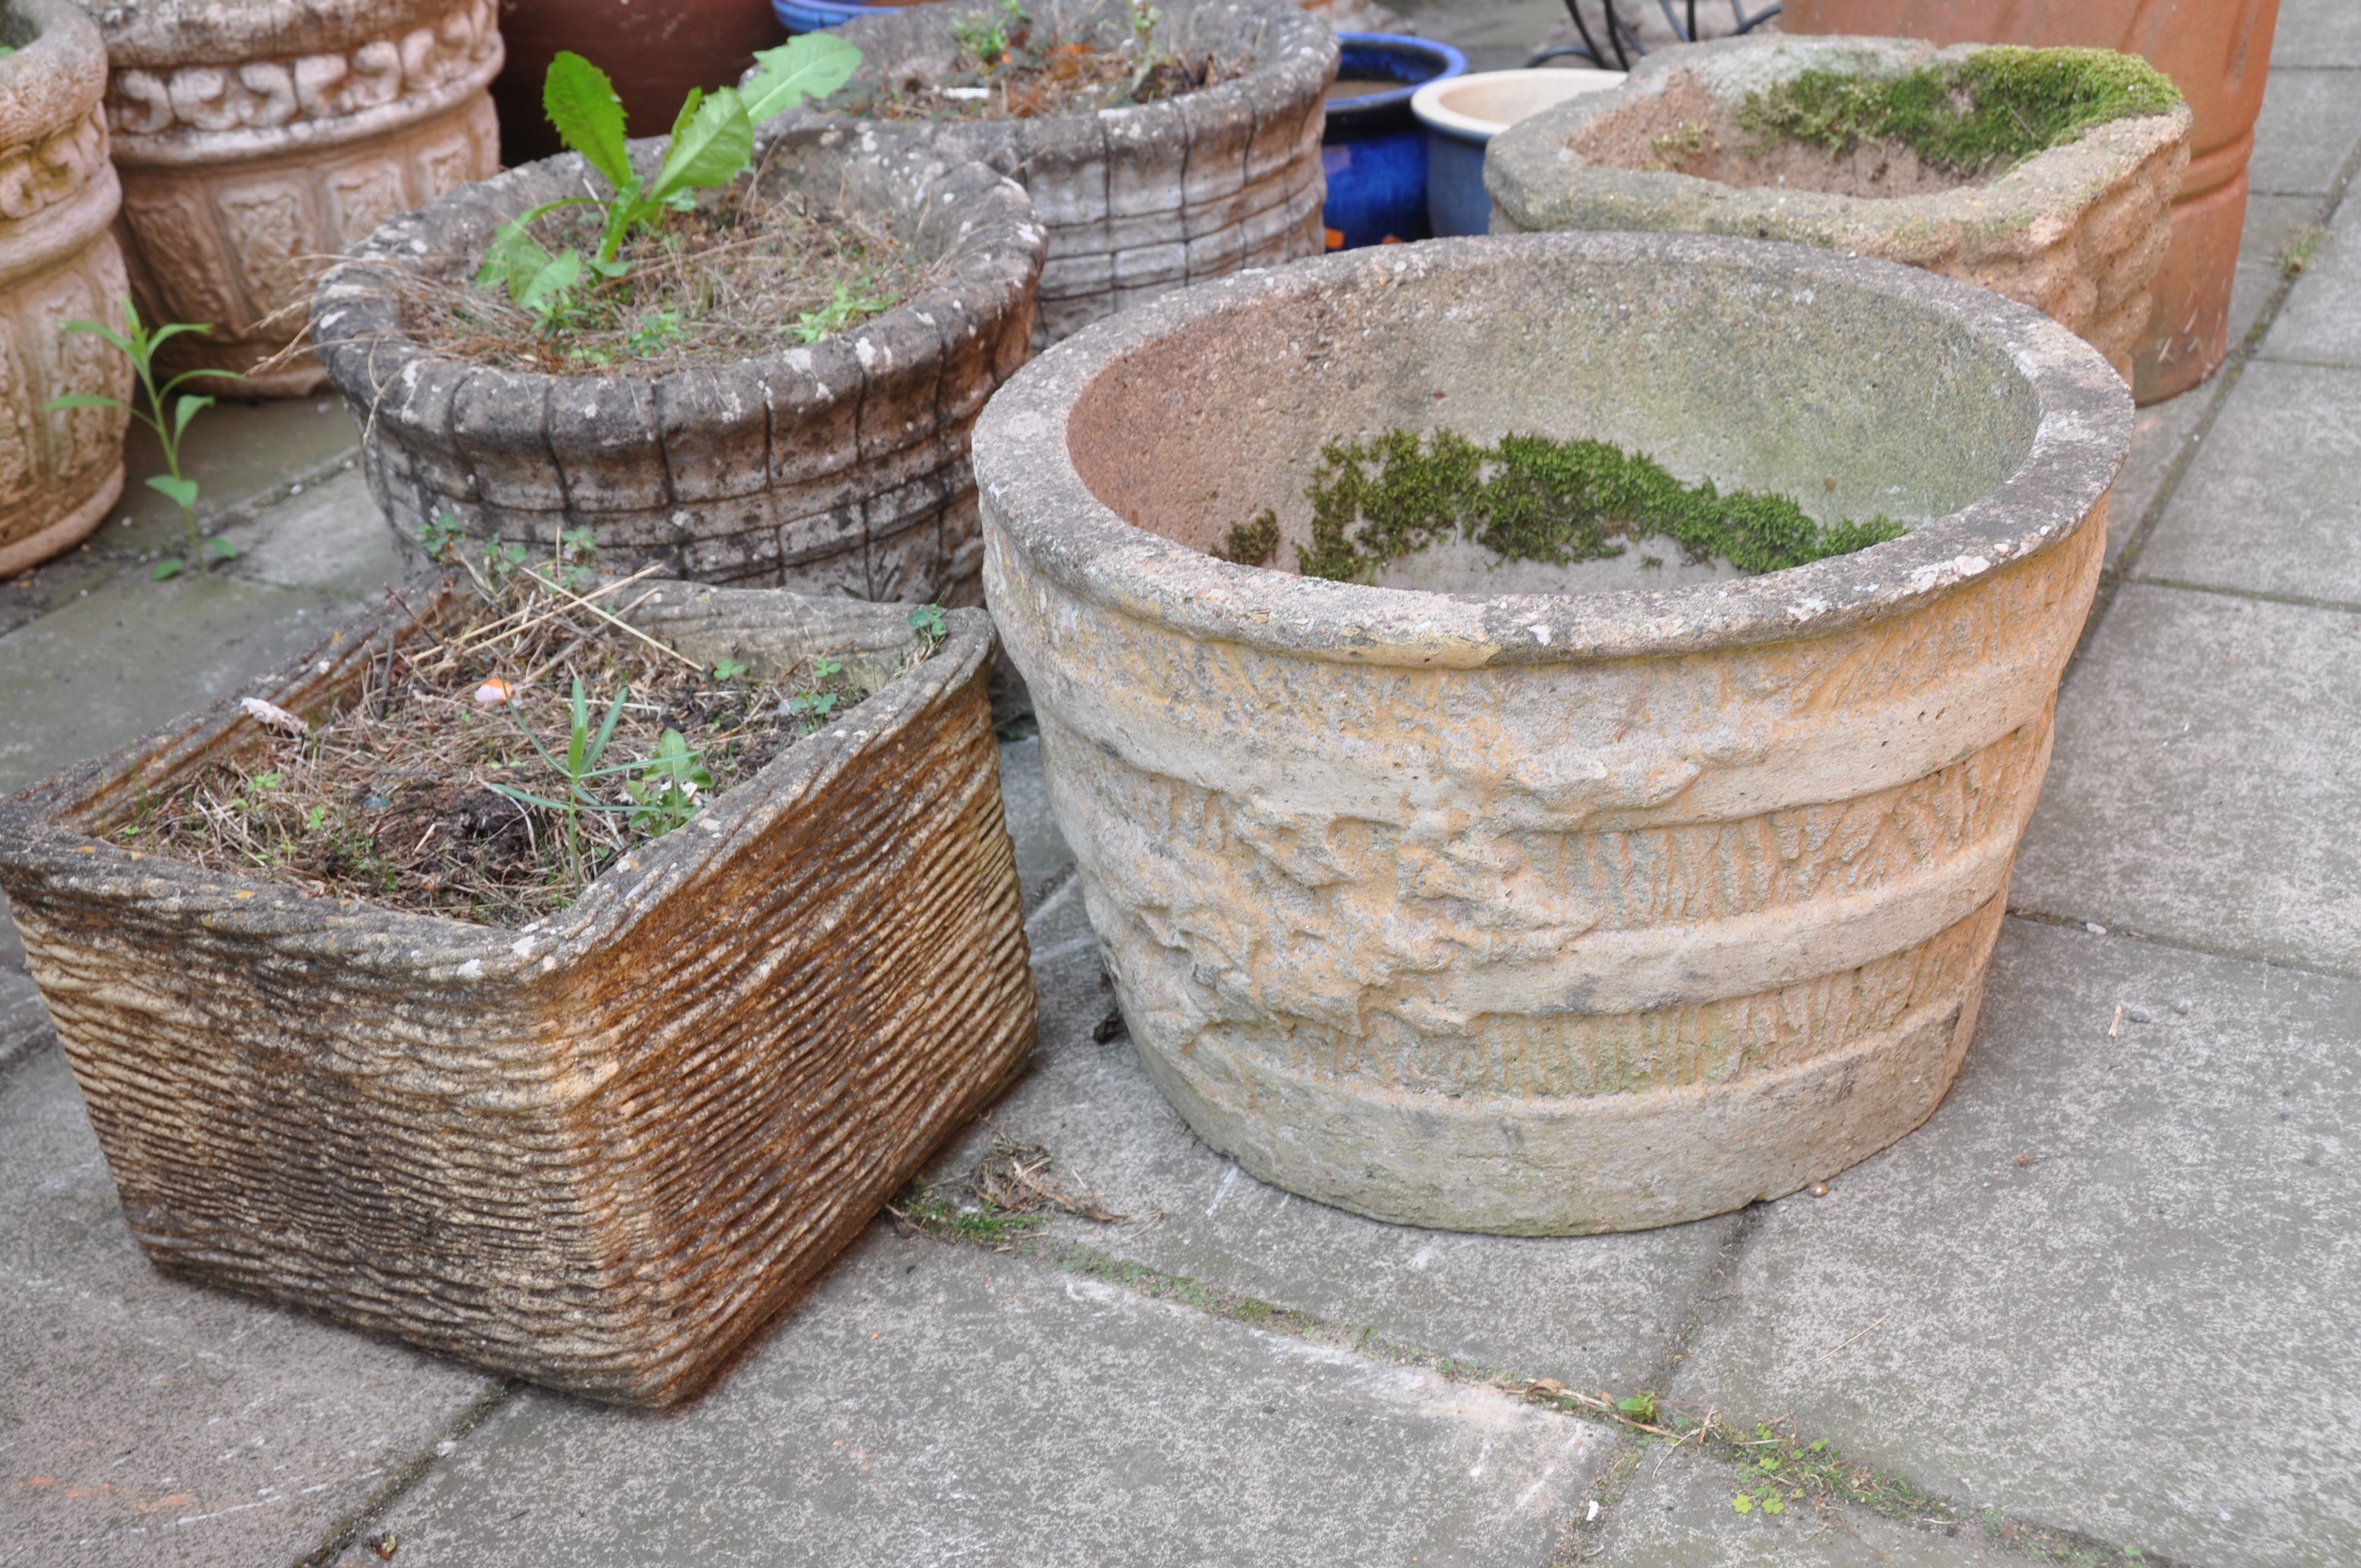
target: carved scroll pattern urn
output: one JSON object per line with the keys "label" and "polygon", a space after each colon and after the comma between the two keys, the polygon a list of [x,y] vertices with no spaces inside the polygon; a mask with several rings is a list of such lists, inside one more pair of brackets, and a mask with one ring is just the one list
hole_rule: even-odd
{"label": "carved scroll pattern urn", "polygon": [[68,393],[127,398],[131,380],[128,365],[99,338],[62,330],[70,320],[117,319],[126,286],[122,258],[107,231],[119,200],[100,103],[106,79],[104,49],[97,29],[67,0],[16,0],[0,8],[0,36],[15,51],[0,60],[0,577],[16,574],[79,542],[101,522],[122,491],[125,414],[98,409],[46,412],[49,400]]}
{"label": "carved scroll pattern urn", "polygon": [[[1394,1223],[1516,1234],[1572,1234],[1669,1224],[1790,1192],[1889,1145],[1933,1113],[1967,1050],[2017,845],[2047,771],[2055,695],[2099,577],[2107,494],[2130,437],[2128,390],[2091,346],[2031,309],[1938,275],[1799,247],[1659,234],[1548,234],[1377,247],[1184,291],[1090,329],[1037,358],[990,406],[975,434],[990,606],[1037,704],[1050,795],[1141,1060],[1196,1133],[1264,1180]],[[1823,521],[1885,514],[1910,532],[1869,549],[1760,576],[1626,555],[1560,568],[1448,564],[1423,587],[1320,581],[1284,569],[1312,527],[1304,486],[1322,444],[1395,430],[1594,438],[1651,454],[1676,476],[1794,496]],[[1240,566],[1210,553],[1268,507],[1282,538],[1278,569]]]}
{"label": "carved scroll pattern urn", "polygon": [[93,7],[105,36],[111,73],[105,106],[125,197],[120,228],[138,305],[149,318],[210,323],[211,335],[183,334],[163,355],[172,370],[206,367],[254,374],[244,394],[303,395],[322,385],[325,373],[307,352],[256,371],[298,337],[313,281],[326,262],[394,216],[499,169],[498,125],[487,87],[502,64],[497,0],[117,0]]}

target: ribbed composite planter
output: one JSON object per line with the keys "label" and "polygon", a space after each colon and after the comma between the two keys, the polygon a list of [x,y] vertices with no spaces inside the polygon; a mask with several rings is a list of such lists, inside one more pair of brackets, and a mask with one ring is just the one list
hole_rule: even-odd
{"label": "ribbed composite planter", "polygon": [[[952,611],[937,654],[601,875],[567,912],[516,931],[390,911],[126,850],[106,829],[144,795],[258,737],[235,700],[0,805],[0,880],[138,1243],[159,1266],[595,1398],[659,1406],[692,1395],[863,1225],[922,1160],[1014,1073],[1033,1039],[1034,1002],[983,681],[992,632],[981,611]],[[766,678],[813,654],[834,654],[865,681],[892,676],[913,637],[899,609],[671,583],[635,620],[698,660],[738,659]],[[404,609],[368,617],[259,688],[270,702],[314,717],[417,628]],[[453,606],[432,590],[408,596],[432,625]]]}
{"label": "ribbed composite planter", "polygon": [[[1162,6],[1162,37],[1188,59],[1247,63],[1244,73],[1167,101],[1090,114],[952,121],[856,120],[811,107],[774,121],[769,137],[829,136],[881,148],[918,142],[958,159],[980,159],[1025,183],[1049,239],[1039,287],[1038,342],[1054,342],[1087,324],[1176,286],[1323,253],[1323,93],[1337,69],[1338,45],[1327,26],[1285,0],[1172,0]],[[997,10],[956,0],[856,17],[839,30],[864,54],[856,82],[930,83],[947,75],[959,50],[952,28]],[[1090,4],[1036,7],[1035,26],[1129,27],[1125,0],[1090,0]]]}
{"label": "ribbed composite planter", "polygon": [[[919,147],[872,158],[807,146],[771,157],[763,178],[889,232],[934,266],[922,292],[853,329],[761,357],[651,378],[620,374],[558,376],[478,367],[415,339],[402,305],[401,272],[470,279],[499,225],[541,203],[580,192],[589,173],[576,154],[542,161],[456,192],[383,228],[322,280],[313,303],[313,341],[363,429],[365,466],[372,492],[407,557],[418,560],[420,529],[435,517],[454,518],[467,535],[548,552],[562,532],[588,527],[607,566],[630,569],[654,560],[695,581],[788,587],[880,599],[978,603],[982,550],[967,445],[975,414],[1027,355],[1043,236],[1022,191],[981,163],[947,164]],[[631,144],[642,163],[660,157],[663,142]]]}
{"label": "ribbed composite planter", "polygon": [[[496,0],[93,0],[112,69],[106,105],[124,194],[121,230],[137,305],[149,319],[209,323],[211,335],[181,334],[161,355],[171,370],[209,367],[247,372],[293,342],[303,325],[303,305],[324,262],[402,212],[499,169],[498,125],[486,88],[502,63]],[[324,373],[308,354],[237,385],[242,395],[302,395],[319,388]]]}
{"label": "ribbed composite planter", "polygon": [[[1036,359],[995,400],[976,432],[992,610],[1038,711],[1050,794],[1142,1061],[1197,1134],[1265,1180],[1385,1221],[1522,1234],[1664,1225],[1786,1193],[1883,1148],[1933,1112],[1966,1051],[2016,848],[2047,769],[2054,696],[2098,579],[2106,496],[2129,441],[2131,400],[2102,357],[2051,320],[1930,273],[1800,247],[1688,236],[1552,234],[1371,249],[1187,291],[1096,328]],[[1861,552],[1757,577],[1617,587],[1678,572],[1622,559],[1503,577],[1443,561],[1429,591],[1334,583],[1215,559],[1226,531],[1269,507],[1290,544],[1308,539],[1307,469],[1323,443],[1393,428],[1598,438],[1652,454],[1677,475],[1789,494],[1824,518],[1886,513],[1913,532]]]}
{"label": "ribbed composite planter", "polygon": [[1642,62],[1620,90],[1583,96],[1520,122],[1493,139],[1484,169],[1497,233],[1557,229],[1659,230],[1789,240],[1919,266],[1983,286],[2047,313],[2095,345],[2127,381],[2152,309],[2151,282],[2170,242],[2170,206],[2188,158],[2189,111],[2118,119],[1991,176],[1968,181],[1922,164],[1907,148],[1867,145],[1841,157],[1807,144],[1754,137],[1736,122],[1747,98],[1812,71],[1888,79],[1973,55],[1972,47],[1943,51],[1902,39],[1748,38],[1657,53]]}
{"label": "ribbed composite planter", "polygon": [[77,7],[61,0],[11,0],[0,8],[0,36],[15,51],[0,60],[0,577],[20,572],[83,539],[104,518],[122,491],[125,414],[101,410],[45,412],[48,401],[67,393],[129,397],[132,376],[127,362],[96,336],[65,334],[63,323],[80,319],[118,326],[126,285],[121,255],[106,231],[120,198],[99,103],[106,82],[105,57],[98,31]]}
{"label": "ribbed composite planter", "polygon": [[2157,310],[2135,356],[2135,389],[2143,404],[2176,395],[2208,377],[2227,353],[2229,304],[2247,202],[2248,163],[2268,78],[2279,0],[1788,0],[1781,20],[1788,33],[1876,34],[1926,38],[1943,45],[1970,42],[2106,48],[2142,55],[2176,82],[2192,108],[2191,159],[2172,213],[2172,243],[2156,280]]}

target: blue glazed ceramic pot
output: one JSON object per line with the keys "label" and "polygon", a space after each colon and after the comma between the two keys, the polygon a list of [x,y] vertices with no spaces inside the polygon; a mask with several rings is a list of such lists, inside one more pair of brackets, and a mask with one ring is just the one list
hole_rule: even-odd
{"label": "blue glazed ceramic pot", "polygon": [[[1450,46],[1408,36],[1346,32],[1338,34],[1340,59],[1337,81],[1327,101],[1322,150],[1327,189],[1323,218],[1330,250],[1426,238],[1430,233],[1427,215],[1427,137],[1411,108],[1411,98],[1420,85],[1465,73],[1466,58]],[[1393,83],[1373,91],[1352,92],[1354,83]]]}
{"label": "blue glazed ceramic pot", "polygon": [[779,23],[792,33],[806,33],[835,27],[857,16],[872,12],[899,10],[899,6],[845,3],[841,0],[772,0],[772,9]]}

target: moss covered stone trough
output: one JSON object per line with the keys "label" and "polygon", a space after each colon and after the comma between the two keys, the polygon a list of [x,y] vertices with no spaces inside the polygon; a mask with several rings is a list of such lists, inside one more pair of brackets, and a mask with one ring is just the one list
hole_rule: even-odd
{"label": "moss covered stone trough", "polygon": [[1664,230],[1783,239],[1904,262],[1975,282],[2043,311],[2094,345],[2123,375],[2152,309],[2150,285],[2169,240],[2169,207],[2187,163],[2190,115],[2170,82],[2136,59],[2103,50],[1932,46],[1888,38],[1739,38],[1651,57],[1620,91],[1586,96],[1516,125],[1493,141],[1485,168],[1496,233],[1556,229]]}

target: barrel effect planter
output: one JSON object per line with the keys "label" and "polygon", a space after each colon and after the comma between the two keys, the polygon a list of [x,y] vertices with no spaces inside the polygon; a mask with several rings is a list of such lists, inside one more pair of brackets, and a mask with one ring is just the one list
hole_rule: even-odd
{"label": "barrel effect planter", "polygon": [[[2017,844],[2044,778],[2055,694],[2101,570],[2105,497],[2129,442],[2131,400],[2103,358],[2052,321],[1994,295],[1921,271],[1791,246],[1664,235],[1557,235],[1462,239],[1356,252],[1185,291],[1101,325],[1037,359],[995,400],[976,432],[991,607],[1039,714],[1049,788],[1137,1049],[1152,1078],[1200,1136],[1266,1181],[1389,1222],[1510,1234],[1576,1234],[1668,1224],[1784,1194],[1861,1159],[1916,1126],[1944,1096],[1967,1047]],[[1226,531],[1269,507],[1290,544],[1311,537],[1306,471],[1323,443],[1393,429],[1594,437],[1650,453],[1677,476],[1791,494],[1823,520],[1887,514],[1912,532],[1857,554],[1760,576],[1629,587],[1678,571],[1621,559],[1495,575],[1478,564],[1421,590],[1325,582],[1215,558]]]}
{"label": "barrel effect planter", "polygon": [[1869,144],[1839,158],[1804,142],[1761,142],[1735,123],[1745,98],[1812,70],[1886,79],[1973,56],[1973,46],[1944,50],[1901,39],[1742,38],[1661,53],[1643,60],[1620,90],[1585,96],[1517,124],[1494,139],[1484,168],[1496,234],[1554,229],[1664,230],[1788,240],[1903,262],[1977,283],[2044,312],[2092,343],[2127,381],[2152,309],[2151,283],[2170,243],[2170,206],[2188,158],[2189,111],[2114,120],[2004,171],[1971,181],[1924,164],[1905,148]]}
{"label": "barrel effect planter", "polygon": [[111,70],[106,109],[124,192],[119,231],[139,310],[151,320],[209,323],[212,334],[180,335],[159,356],[170,372],[206,367],[251,374],[249,381],[214,383],[211,389],[247,396],[304,396],[322,386],[325,372],[308,352],[258,370],[299,337],[312,285],[327,261],[395,215],[500,169],[498,124],[487,89],[503,61],[495,0],[108,0],[92,6],[105,36]]}
{"label": "barrel effect planter", "polygon": [[2254,129],[2266,90],[2279,0],[1787,0],[1780,24],[1788,34],[1878,34],[1918,38],[1947,45],[1968,42],[2106,48],[2140,55],[2175,80],[2193,111],[2191,163],[2174,205],[2171,245],[2155,280],[2157,308],[2135,357],[2135,395],[2145,405],[2174,396],[2209,377],[2227,353],[2230,299],[2246,207]]}
{"label": "barrel effect planter", "polygon": [[[1323,253],[1322,96],[1336,71],[1339,46],[1327,26],[1283,0],[1175,0],[1161,6],[1165,32],[1185,56],[1253,60],[1246,74],[1170,100],[1093,114],[944,122],[853,119],[813,105],[772,122],[765,137],[818,136],[871,148],[924,144],[955,159],[979,159],[1024,183],[1049,238],[1040,280],[1037,342],[1044,345],[1175,286]],[[991,8],[981,0],[956,0],[853,18],[840,32],[864,54],[857,80],[935,82],[947,72],[958,52],[952,28]],[[1123,0],[1032,6],[1035,27],[1079,27],[1100,21],[1127,31],[1130,14]]]}
{"label": "barrel effect planter", "polygon": [[[0,805],[0,881],[138,1242],[159,1266],[600,1400],[662,1406],[693,1395],[862,1227],[930,1153],[1010,1079],[1033,1042],[1035,1005],[985,691],[991,629],[982,611],[953,610],[935,657],[894,679],[914,636],[897,609],[670,583],[634,620],[702,662],[736,659],[765,677],[823,652],[884,685],[871,699],[608,870],[566,913],[512,930],[394,912],[126,850],[105,829],[140,796],[257,738],[236,699]],[[283,708],[314,717],[422,624],[391,606],[353,625],[256,690]],[[453,610],[453,598],[432,587],[405,596],[431,627]]]}
{"label": "barrel effect planter", "polygon": [[125,359],[95,336],[64,332],[65,323],[80,319],[118,325],[126,286],[121,255],[107,233],[120,197],[100,104],[107,79],[100,34],[80,9],[63,0],[11,0],[0,8],[0,39],[15,51],[0,60],[0,578],[20,573],[88,536],[121,495],[126,413],[98,408],[46,412],[49,400],[72,393],[129,399],[132,375]]}
{"label": "barrel effect planter", "polygon": [[[937,264],[923,291],[855,328],[762,357],[645,378],[616,374],[555,376],[482,368],[440,354],[410,335],[401,303],[401,271],[472,278],[498,225],[539,204],[580,192],[590,174],[577,155],[562,155],[459,191],[381,229],[322,280],[313,304],[313,341],[363,430],[366,477],[407,561],[421,563],[420,531],[435,517],[453,517],[467,538],[514,543],[546,555],[564,532],[588,527],[607,566],[629,569],[654,561],[692,580],[918,601],[979,604],[982,548],[967,444],[976,413],[1027,356],[1044,237],[1022,190],[981,163],[948,164],[917,146],[883,157],[848,156],[813,144],[774,150],[763,177],[878,225]],[[643,168],[660,160],[663,140],[631,144]]]}

